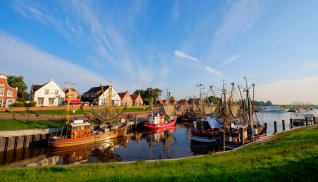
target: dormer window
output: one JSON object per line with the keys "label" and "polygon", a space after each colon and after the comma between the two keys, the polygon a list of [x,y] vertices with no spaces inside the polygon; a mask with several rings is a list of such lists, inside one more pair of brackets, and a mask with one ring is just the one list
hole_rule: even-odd
{"label": "dormer window", "polygon": [[13,96],[12,95],[12,91],[8,90],[7,95],[9,97]]}

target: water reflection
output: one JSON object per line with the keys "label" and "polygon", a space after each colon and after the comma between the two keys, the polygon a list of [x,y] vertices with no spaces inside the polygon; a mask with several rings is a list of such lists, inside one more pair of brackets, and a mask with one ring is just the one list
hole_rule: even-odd
{"label": "water reflection", "polygon": [[[161,159],[169,159],[187,157],[212,153],[219,151],[221,147],[217,144],[206,144],[191,142],[189,135],[190,135],[192,128],[192,122],[184,122],[176,124],[176,127],[169,128],[165,130],[151,131],[146,131],[141,128],[135,131],[129,132],[124,136],[111,140],[100,143],[78,147],[58,149],[44,148],[27,148],[23,150],[0,152],[0,167],[20,167],[45,166],[79,164],[102,163],[128,161],[156,160]],[[287,130],[291,115],[291,113],[258,113],[257,116],[261,123],[268,122],[268,134],[273,134],[273,121],[277,121],[278,131],[282,131],[281,120],[285,120]]]}

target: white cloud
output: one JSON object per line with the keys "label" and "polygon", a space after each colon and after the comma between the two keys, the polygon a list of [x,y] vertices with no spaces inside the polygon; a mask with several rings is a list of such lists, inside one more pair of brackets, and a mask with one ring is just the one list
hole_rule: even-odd
{"label": "white cloud", "polygon": [[241,56],[239,55],[235,55],[227,59],[222,63],[224,64],[229,64],[236,60]]}
{"label": "white cloud", "polygon": [[200,63],[198,59],[194,57],[190,56],[186,53],[179,50],[175,50],[174,53],[175,56],[186,59],[198,64]]}
{"label": "white cloud", "polygon": [[229,9],[225,11],[222,21],[220,25],[216,30],[216,32],[214,35],[214,39],[222,43],[223,43],[231,39],[237,35],[246,31],[252,27],[262,15],[264,13],[266,6],[266,1],[260,0],[244,0],[240,1],[233,1],[229,7]]}
{"label": "white cloud", "polygon": [[208,66],[205,67],[205,68],[208,72],[213,74],[219,77],[222,77],[223,75],[223,73],[219,71],[215,70],[215,69]]}
{"label": "white cloud", "polygon": [[75,87],[81,92],[88,90],[92,86],[103,84],[107,84],[104,78],[101,77],[84,68],[57,57],[49,54],[30,45],[25,42],[5,33],[0,32],[0,65],[2,74],[16,75],[20,75],[24,76],[25,80],[29,87],[33,84],[43,84],[47,82],[53,78],[56,80],[60,87],[64,87],[64,82],[67,81],[75,82],[76,83]]}
{"label": "white cloud", "polygon": [[266,84],[258,86],[256,84],[256,88],[255,99],[258,100],[269,100],[271,101],[275,104],[293,104],[291,103],[295,101],[308,102],[314,104],[318,104],[318,96],[317,92],[318,88],[318,77],[307,77],[307,78],[287,80],[279,80],[269,84]]}

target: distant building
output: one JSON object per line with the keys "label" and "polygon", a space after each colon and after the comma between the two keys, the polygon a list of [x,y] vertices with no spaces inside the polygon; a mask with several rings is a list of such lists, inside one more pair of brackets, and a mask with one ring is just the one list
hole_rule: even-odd
{"label": "distant building", "polygon": [[121,100],[121,106],[133,106],[133,102],[134,103],[132,98],[128,92],[127,90],[126,92],[122,92],[117,94],[120,96]]}
{"label": "distant building", "polygon": [[62,105],[64,104],[65,94],[61,88],[57,85],[53,79],[51,81],[42,85],[37,85],[33,84],[31,88],[31,90],[29,100],[36,102],[37,102],[37,106],[55,106]]}
{"label": "distant building", "polygon": [[[68,96],[69,98],[69,103],[74,105],[75,104],[81,104],[81,96],[77,90],[75,88],[71,87],[70,89],[63,89],[63,90],[65,94],[65,103],[68,103]],[[68,95],[69,93],[69,97]]]}
{"label": "distant building", "polygon": [[143,104],[143,100],[140,94],[135,94],[131,95],[131,96],[133,103],[134,106],[142,106]]}
{"label": "distant building", "polygon": [[[86,102],[90,102],[91,104],[98,105],[104,105],[105,102],[106,106],[108,104],[109,86],[109,85],[105,86],[93,87],[91,89],[86,92],[82,94],[82,101]],[[112,102],[114,106],[120,106],[121,104],[121,99],[113,87],[112,88]]]}
{"label": "distant building", "polygon": [[15,103],[17,96],[18,88],[13,88],[8,85],[7,81],[7,77],[1,74],[0,77],[0,108],[3,107],[10,107]]}

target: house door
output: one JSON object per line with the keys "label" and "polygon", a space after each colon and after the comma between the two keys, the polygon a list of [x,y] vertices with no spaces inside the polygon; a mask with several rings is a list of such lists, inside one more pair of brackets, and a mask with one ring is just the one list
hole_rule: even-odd
{"label": "house door", "polygon": [[3,100],[1,98],[0,100],[0,108],[1,108],[3,104]]}

